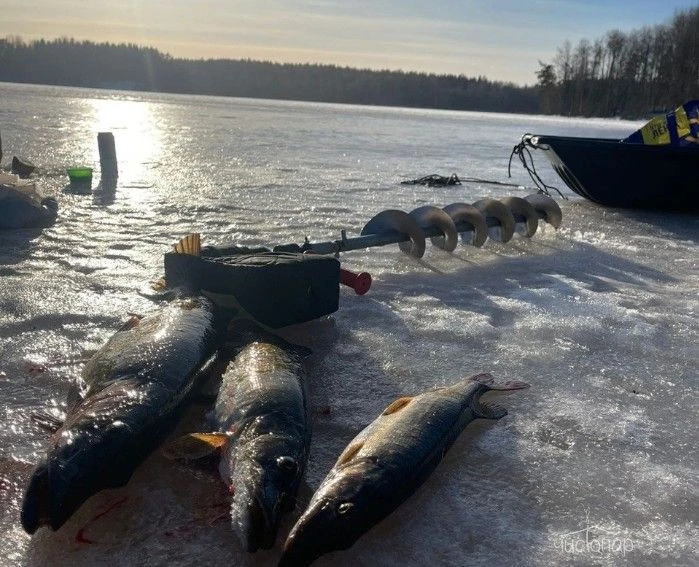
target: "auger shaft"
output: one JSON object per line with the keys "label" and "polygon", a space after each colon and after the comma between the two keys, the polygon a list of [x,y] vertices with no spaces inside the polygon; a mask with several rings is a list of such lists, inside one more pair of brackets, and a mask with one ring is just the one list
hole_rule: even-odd
{"label": "auger shaft", "polygon": [[[344,231],[342,231],[342,237],[338,240],[314,243],[306,242],[301,247],[302,251],[311,251],[321,254],[333,254],[372,247],[376,247],[410,241],[409,235],[393,231],[383,234],[371,234],[348,238],[344,236]],[[434,225],[423,229],[426,238],[443,236],[441,230]],[[461,221],[455,223],[458,233],[473,232],[473,226],[467,222]],[[498,220],[488,216],[485,221],[488,228],[494,228],[499,226]],[[519,223],[525,223],[525,218],[520,215],[514,215],[515,221]],[[292,245],[274,247],[275,251],[287,249]],[[538,213],[541,220],[545,218],[544,213]]]}

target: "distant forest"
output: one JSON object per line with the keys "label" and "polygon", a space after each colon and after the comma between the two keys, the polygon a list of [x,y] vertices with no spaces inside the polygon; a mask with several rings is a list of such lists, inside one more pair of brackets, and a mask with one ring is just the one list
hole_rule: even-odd
{"label": "distant forest", "polygon": [[72,39],[42,40],[26,43],[17,38],[0,39],[0,81],[139,90],[180,93],[376,105],[532,113],[538,110],[537,89],[490,81],[482,77],[470,78],[459,76],[364,70],[318,64],[284,64],[246,60],[209,59],[197,60],[175,58],[151,48],[145,48],[130,44],[97,44],[87,41],[77,42]]}
{"label": "distant forest", "polygon": [[540,62],[536,85],[521,87],[511,83],[490,81],[486,78],[396,71],[380,71],[314,64],[285,64],[247,60],[174,58],[155,49],[131,44],[96,43],[65,38],[27,42],[17,37],[0,38],[0,81],[180,93],[411,107],[522,113],[537,113],[579,116],[615,116],[638,117],[675,107],[687,100],[699,97],[699,11],[698,7],[677,14],[670,23],[640,29],[627,34],[611,30],[604,38],[593,41],[582,40],[574,48],[567,41],[558,51],[551,63]]}
{"label": "distant forest", "polygon": [[542,113],[578,116],[615,116],[638,117],[654,112],[675,108],[686,101],[699,98],[699,7],[677,13],[670,23],[640,29],[627,34],[612,30],[604,38],[593,41],[582,40],[573,48],[568,41],[559,49],[552,63],[539,62],[538,80],[540,109]]}

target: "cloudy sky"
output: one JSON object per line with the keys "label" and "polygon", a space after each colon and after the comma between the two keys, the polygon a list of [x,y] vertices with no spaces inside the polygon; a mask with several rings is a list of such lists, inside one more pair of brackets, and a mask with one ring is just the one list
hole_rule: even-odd
{"label": "cloudy sky", "polygon": [[40,38],[72,37],[79,40],[128,42],[157,48],[176,57],[199,58],[246,58],[284,62],[324,63],[363,68],[461,74],[524,84],[535,84],[539,60],[550,62],[563,42],[602,38],[611,29],[626,31],[668,22],[677,11],[699,6],[698,0],[427,0],[139,0],[0,0],[0,37],[18,36],[27,41]]}

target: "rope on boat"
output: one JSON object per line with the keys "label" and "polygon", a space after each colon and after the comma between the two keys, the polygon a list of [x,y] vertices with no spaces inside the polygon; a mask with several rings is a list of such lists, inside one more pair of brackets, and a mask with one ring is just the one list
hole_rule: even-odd
{"label": "rope on boat", "polygon": [[[547,185],[539,175],[535,168],[534,161],[529,148],[537,148],[531,141],[533,134],[525,133],[518,144],[514,146],[509,159],[508,166],[508,177],[511,177],[511,164],[514,156],[516,155],[538,189],[538,192],[547,196],[551,196],[550,190],[555,190],[562,199],[567,200],[567,198],[556,186]],[[528,156],[529,162],[527,160]]]}
{"label": "rope on boat", "polygon": [[492,185],[511,187],[517,188],[521,188],[525,187],[521,184],[515,183],[510,183],[493,180],[489,180],[480,178],[464,178],[464,181]]}

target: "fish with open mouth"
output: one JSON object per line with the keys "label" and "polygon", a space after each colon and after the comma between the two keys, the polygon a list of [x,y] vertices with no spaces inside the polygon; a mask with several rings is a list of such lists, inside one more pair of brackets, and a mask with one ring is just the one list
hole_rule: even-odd
{"label": "fish with open mouth", "polygon": [[101,490],[125,485],[138,465],[164,440],[176,423],[197,381],[213,358],[222,338],[223,322],[211,302],[203,297],[179,298],[143,318],[134,318],[111,337],[87,363],[82,372],[82,390],[68,410],[65,421],[53,435],[45,459],[35,469],[25,493],[20,519],[25,530],[31,534],[44,524],[58,530],[88,498]]}
{"label": "fish with open mouth", "polygon": [[476,418],[498,419],[507,414],[505,409],[479,401],[481,395],[490,390],[515,390],[529,387],[525,382],[513,381],[496,384],[490,374],[480,374],[450,386],[434,390],[412,397],[399,398],[350,442],[313,496],[307,508],[292,529],[285,543],[279,567],[306,566],[325,553],[349,548],[367,531],[399,506],[427,479],[465,427]]}
{"label": "fish with open mouth", "polygon": [[213,414],[215,432],[189,434],[166,445],[165,452],[170,458],[197,459],[220,451],[219,471],[231,494],[231,510],[232,526],[246,550],[250,552],[273,547],[282,516],[294,509],[297,492],[306,468],[310,442],[310,428],[303,360],[311,351],[260,329],[237,332],[235,348],[237,353],[223,374]]}

